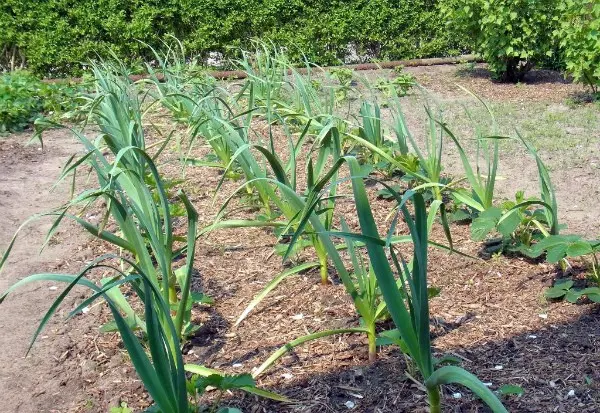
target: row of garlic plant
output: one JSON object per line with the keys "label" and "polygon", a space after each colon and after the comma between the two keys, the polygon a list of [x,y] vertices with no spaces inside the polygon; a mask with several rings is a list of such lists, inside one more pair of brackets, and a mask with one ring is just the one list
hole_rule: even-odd
{"label": "row of garlic plant", "polygon": [[[229,99],[237,105],[247,104],[242,113],[250,119],[239,134],[248,138],[253,116],[268,122],[269,144],[264,146],[247,140],[245,145],[233,144],[231,158],[225,169],[224,178],[231,168],[243,160],[242,156],[263,158],[270,167],[257,174],[244,172],[245,181],[223,204],[217,222],[207,230],[236,226],[237,221],[218,221],[234,195],[250,185],[266,184],[273,189],[268,200],[283,217],[284,221],[273,220],[292,237],[283,259],[306,237],[319,257],[322,281],[327,282],[327,261],[333,262],[338,275],[353,301],[362,323],[360,327],[321,331],[300,337],[285,345],[265,361],[253,374],[256,378],[289,350],[308,341],[334,334],[362,333],[367,335],[369,343],[369,359],[375,360],[377,339],[376,322],[385,317],[391,317],[397,326],[396,334],[392,331],[386,335],[403,349],[421,372],[429,397],[431,411],[440,411],[441,400],[438,386],[448,383],[460,383],[474,391],[495,411],[506,411],[493,393],[471,374],[455,366],[440,367],[435,364],[430,343],[427,275],[427,257],[428,237],[436,211],[445,211],[441,199],[441,127],[438,134],[435,122],[431,119],[432,134],[427,157],[416,151],[424,166],[421,170],[406,168],[393,152],[385,151],[379,107],[364,103],[361,109],[362,126],[359,137],[346,131],[349,127],[347,122],[336,117],[328,99],[333,89],[325,93],[325,105],[311,78],[302,76],[280,56],[270,54],[268,48],[260,48],[257,54],[247,55],[242,65],[249,76],[238,95]],[[416,190],[431,188],[435,195],[435,202],[428,213],[421,194],[411,191],[403,198],[390,187],[410,228],[410,236],[394,237],[394,227],[384,240],[378,234],[364,186],[364,171],[354,157],[343,156],[342,136],[373,150],[373,154],[398,164],[400,169],[417,176],[426,175]],[[361,233],[352,233],[341,217],[342,231],[336,231],[333,226],[333,214],[337,197],[338,170],[345,162],[350,166],[351,180],[361,228]],[[315,141],[307,156],[307,190],[299,193],[295,177],[297,157],[307,135]],[[315,263],[306,263],[276,277],[249,305],[239,319],[238,323],[274,288],[286,277],[311,267]],[[286,133],[290,142],[290,162],[282,163],[273,142],[273,128],[276,123]],[[409,134],[400,110],[398,111],[396,130],[401,156],[408,156],[407,139],[416,147],[416,143]],[[409,263],[399,259],[393,245],[411,240],[415,246],[414,258]],[[348,248],[353,268],[352,272],[347,270],[339,249]],[[414,198],[415,222],[411,217],[404,203]],[[297,129],[299,137],[295,142],[287,127],[291,124]],[[186,100],[195,100],[180,89],[176,94]],[[345,238],[346,244],[335,244],[332,239]],[[368,250],[368,263],[358,248]],[[237,222],[241,226],[252,226],[252,221]],[[213,122],[209,113],[200,122]],[[213,98],[227,107],[221,96]],[[215,138],[203,135],[208,144]],[[390,264],[386,251],[390,254],[394,265]],[[312,156],[316,147],[316,166]],[[195,120],[187,121],[193,129]],[[314,111],[325,108],[325,113]],[[263,205],[270,212],[270,205]],[[165,87],[157,83],[157,88]]]}
{"label": "row of garlic plant", "polygon": [[[306,263],[282,273],[252,302],[239,321],[283,278],[314,266],[320,266],[322,282],[327,282],[327,261],[331,259],[362,320],[361,327],[318,332],[301,337],[276,352],[253,374],[258,376],[290,348],[316,338],[346,332],[365,333],[369,339],[369,358],[375,359],[377,338],[375,322],[389,315],[396,322],[398,334],[390,332],[386,335],[400,346],[420,370],[428,392],[432,411],[440,411],[439,385],[450,381],[465,384],[497,411],[503,411],[493,394],[467,373],[453,366],[437,368],[431,355],[428,321],[426,266],[415,267],[415,260],[426,261],[428,237],[435,215],[445,212],[440,191],[453,188],[441,181],[441,149],[443,132],[451,133],[444,124],[430,116],[430,138],[424,155],[417,147],[397,104],[394,129],[398,144],[392,150],[385,144],[378,105],[362,104],[362,125],[355,134],[350,123],[335,116],[334,88],[319,90],[308,66],[308,76],[302,76],[280,56],[271,56],[265,47],[258,54],[248,55],[242,64],[251,74],[238,93],[231,94],[211,81],[189,82],[182,60],[160,60],[164,82],[154,78],[159,100],[171,111],[176,119],[189,125],[189,139],[178,143],[185,164],[219,167],[224,170],[223,179],[244,176],[239,191],[256,191],[269,220],[223,220],[221,213],[214,225],[199,232],[237,226],[273,226],[292,236],[286,258],[297,244],[313,246],[319,259],[317,263]],[[184,194],[179,194],[188,216],[187,243],[175,250],[167,187],[153,162],[168,142],[161,143],[153,158],[146,153],[140,104],[122,70],[113,77],[111,68],[96,67],[98,93],[91,105],[94,120],[103,133],[94,143],[78,133],[88,152],[67,166],[65,176],[85,164],[93,166],[101,189],[79,195],[60,212],[53,230],[64,217],[72,218],[93,234],[122,249],[123,255],[101,258],[76,276],[40,274],[18,284],[44,279],[70,283],[43,319],[40,330],[73,286],[80,283],[95,291],[77,310],[101,297],[109,303],[115,322],[139,374],[161,412],[184,412],[190,402],[185,387],[186,380],[180,346],[186,332],[191,334],[190,313],[195,296],[189,290],[196,230],[196,213]],[[366,147],[375,160],[379,157],[418,181],[415,191],[431,189],[435,197],[427,213],[419,194],[414,195],[417,219],[410,236],[380,238],[364,211],[371,209],[361,187],[364,174],[353,157],[343,157],[344,140]],[[351,178],[363,233],[353,234],[342,220],[342,232],[333,229],[338,169],[345,162],[351,165]],[[108,207],[100,226],[81,219],[81,213],[70,215],[68,209],[87,203],[103,197]],[[297,161],[308,138],[314,141],[308,153],[306,190],[298,192]],[[207,142],[217,155],[217,163],[188,158],[197,138]],[[273,140],[273,125],[278,125],[289,139],[290,154],[288,162],[281,162]],[[411,262],[400,265],[392,245],[410,240],[418,247]],[[269,143],[252,142],[252,126],[254,118],[266,119],[269,129]],[[116,275],[98,286],[84,276],[98,266],[116,271]],[[136,314],[121,290],[126,284],[144,304],[144,314]],[[347,271],[338,250],[348,247],[354,271]],[[174,257],[186,253],[187,265],[178,271],[171,270]],[[204,376],[218,373],[201,366],[187,366],[187,370]],[[246,383],[243,389],[277,399],[283,399]],[[107,221],[114,220],[121,233],[106,231]],[[385,269],[385,250],[391,255],[395,266]],[[389,188],[405,214],[404,202],[393,189]],[[122,264],[118,268],[103,262],[105,258],[115,259]],[[390,278],[395,272],[400,278],[390,290]],[[368,249],[368,263],[356,248]],[[346,244],[334,244],[330,238],[345,238]],[[143,341],[133,333],[136,328],[144,332]],[[106,158],[105,147],[113,154]],[[229,199],[221,209],[224,215]],[[409,145],[417,155],[408,153]]]}
{"label": "row of garlic plant", "polygon": [[[71,129],[84,148],[83,156],[70,158],[60,177],[59,182],[72,175],[74,185],[77,170],[92,171],[97,188],[84,188],[61,208],[31,218],[22,227],[44,216],[56,217],[46,240],[55,233],[64,219],[71,219],[95,237],[112,245],[119,253],[106,254],[95,259],[77,275],[45,273],[31,275],[16,283],[0,296],[0,304],[16,289],[31,282],[44,281],[60,282],[68,284],[45,314],[33,337],[30,348],[59,306],[76,286],[88,287],[93,293],[70,312],[69,317],[76,315],[99,299],[104,299],[111,311],[113,321],[102,327],[104,331],[118,331],[135,369],[151,397],[157,410],[166,413],[188,413],[195,400],[190,391],[197,384],[188,380],[188,370],[198,376],[223,377],[219,372],[199,365],[184,365],[182,343],[198,328],[191,323],[191,310],[194,303],[208,303],[208,296],[191,290],[198,215],[185,193],[169,194],[169,182],[162,176],[156,163],[158,157],[168,142],[158,142],[148,147],[142,121],[144,103],[136,86],[128,79],[126,68],[117,63],[100,63],[93,66],[96,88],[87,105],[90,110],[89,122],[99,129],[100,135],[92,141],[80,129]],[[177,237],[172,212],[181,203],[187,217],[186,235]],[[252,382],[245,381],[239,386],[242,390],[283,401],[284,397],[256,388]],[[19,235],[19,230],[12,239],[0,262],[2,270]],[[98,211],[101,218],[99,224],[86,218],[90,211]],[[185,265],[177,269],[172,268],[175,260],[185,255]],[[96,283],[93,274],[99,271],[108,276]],[[39,128],[60,126],[48,123],[37,123]]]}

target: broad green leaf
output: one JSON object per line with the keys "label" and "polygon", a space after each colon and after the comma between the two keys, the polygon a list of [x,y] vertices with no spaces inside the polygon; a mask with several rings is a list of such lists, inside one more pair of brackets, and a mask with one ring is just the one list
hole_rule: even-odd
{"label": "broad green leaf", "polygon": [[573,287],[574,283],[575,282],[571,279],[567,278],[563,279],[561,279],[556,281],[554,285],[554,288],[558,288],[562,289],[567,290]]}
{"label": "broad green leaf", "polygon": [[519,215],[518,211],[512,211],[506,215],[504,219],[498,224],[497,229],[503,236],[508,237],[516,230],[521,222],[521,219]]}
{"label": "broad green leaf", "polygon": [[555,287],[551,287],[553,288],[548,288],[544,293],[545,297],[553,299],[560,298],[564,297],[566,294],[568,290],[561,288]]}
{"label": "broad green leaf", "polygon": [[568,246],[565,244],[561,244],[548,248],[546,254],[547,252],[546,258],[548,262],[552,263],[556,263],[558,262],[565,257]]}
{"label": "broad green leaf", "polygon": [[592,253],[592,248],[589,242],[582,241],[578,241],[569,245],[566,251],[566,255],[569,257],[576,257]]}
{"label": "broad green leaf", "polygon": [[566,292],[565,297],[566,301],[570,302],[571,303],[576,303],[579,299],[581,297],[581,293],[579,291],[570,289]]}
{"label": "broad green leaf", "polygon": [[475,219],[474,219],[471,225],[471,235],[473,240],[477,241],[481,241],[485,239],[487,235],[491,232],[496,229],[497,220],[492,219],[481,216]]}
{"label": "broad green leaf", "polygon": [[221,374],[212,374],[208,376],[199,378],[196,383],[196,388],[202,391],[208,386],[212,386],[223,391],[234,389],[239,389],[245,387],[255,387],[255,382],[250,374],[231,375]]}

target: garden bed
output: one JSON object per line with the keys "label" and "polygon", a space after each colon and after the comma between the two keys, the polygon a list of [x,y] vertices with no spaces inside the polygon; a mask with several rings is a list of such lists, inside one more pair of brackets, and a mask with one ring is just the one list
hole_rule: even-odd
{"label": "garden bed", "polygon": [[[435,354],[450,353],[462,360],[462,365],[495,390],[504,385],[521,385],[525,394],[502,398],[510,412],[592,412],[600,410],[600,322],[598,304],[547,302],[542,293],[561,275],[554,265],[513,256],[498,256],[486,261],[450,255],[430,247],[430,284],[441,289],[441,294],[430,301]],[[280,257],[272,254],[276,237],[266,229],[227,229],[199,239],[195,258],[196,285],[215,300],[215,305],[194,310],[193,317],[203,326],[184,351],[186,360],[231,373],[249,372],[281,345],[310,331],[356,326],[359,321],[350,299],[331,268],[332,285],[320,286],[318,270],[288,278],[236,328],[234,322],[252,298],[283,268]],[[445,106],[447,123],[464,134],[470,131],[461,105],[480,111],[456,84],[461,84],[489,102],[504,134],[516,128],[535,144],[550,169],[560,205],[560,218],[569,224],[569,231],[595,237],[599,231],[600,206],[596,203],[600,161],[599,108],[593,105],[566,105],[567,101],[583,91],[552,72],[532,72],[529,84],[508,85],[491,82],[482,66],[463,66],[457,74],[457,65],[406,69]],[[101,334],[93,327],[99,318],[108,320],[109,312],[101,305],[63,325],[58,319],[33,348],[33,358],[22,359],[31,327],[35,321],[57,293],[48,285],[11,299],[0,308],[1,318],[11,320],[2,327],[19,333],[2,335],[5,365],[19,359],[0,379],[11,411],[104,411],[122,401],[136,410],[149,402],[129,363],[116,334]],[[258,385],[289,397],[294,403],[282,404],[239,393],[226,397],[227,402],[249,412],[341,412],[411,412],[427,410],[426,396],[415,383],[405,377],[406,363],[401,351],[391,348],[383,350],[374,364],[368,362],[366,339],[361,335],[343,335],[323,339],[300,346],[261,376]],[[67,155],[77,150],[66,131],[52,131],[43,151],[22,146],[29,138],[21,133],[0,141],[0,175],[11,184],[1,189],[0,216],[11,215],[1,223],[3,246],[20,221],[32,213],[43,211],[65,199],[66,189],[48,197],[33,197],[50,185]],[[32,263],[33,251],[23,239],[19,257],[14,257],[0,279],[2,288],[52,262],[57,270],[66,266],[75,272],[85,261],[104,252],[104,246],[78,235],[74,228],[60,230],[46,255]],[[222,176],[213,168],[189,168],[183,186],[200,215],[199,227],[210,225],[222,202],[240,184],[227,180],[217,200],[212,194]],[[521,148],[508,143],[501,148],[498,194],[511,198],[516,190],[537,191],[535,161]],[[457,386],[445,386],[443,393],[447,411],[485,411],[469,392]],[[451,230],[456,249],[477,257],[482,244],[471,240],[469,226],[453,224]],[[404,109],[415,137],[421,137],[424,116],[419,98],[403,97]],[[377,197],[377,184],[368,189],[373,212],[383,229],[393,204]],[[171,162],[161,170],[171,180],[182,176],[176,153],[167,151],[163,157]],[[446,174],[460,171],[460,159],[447,148]],[[350,213],[354,208],[351,199],[342,199],[336,208]],[[445,234],[437,227],[431,238],[442,241]],[[390,76],[389,70],[365,74],[374,77]],[[76,296],[65,308],[65,313],[82,297]],[[156,121],[168,123],[168,117],[157,114]],[[277,136],[278,147],[285,147],[284,137]],[[33,303],[21,310],[25,297]]]}

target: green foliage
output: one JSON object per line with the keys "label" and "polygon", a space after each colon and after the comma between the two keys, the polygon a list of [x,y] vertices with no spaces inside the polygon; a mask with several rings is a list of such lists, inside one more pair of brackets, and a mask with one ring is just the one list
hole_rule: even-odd
{"label": "green foliage", "polygon": [[538,242],[531,250],[529,255],[536,257],[546,253],[546,260],[551,263],[557,263],[566,258],[573,258],[591,254],[598,248],[598,243],[584,240],[581,236],[575,235],[551,235]]}
{"label": "green foliage", "polygon": [[[82,133],[71,129],[86,151],[79,157],[71,156],[60,177],[59,183],[85,166],[94,173],[98,187],[83,190],[58,210],[40,215],[57,217],[47,235],[46,244],[65,217],[74,221],[98,239],[106,242],[121,254],[106,254],[93,260],[77,275],[48,273],[35,274],[18,281],[0,296],[0,304],[15,290],[23,285],[38,281],[64,282],[68,285],[47,310],[32,339],[31,346],[65,298],[77,286],[87,287],[93,293],[70,312],[69,317],[76,315],[99,299],[106,301],[113,318],[101,331],[118,331],[136,372],[154,402],[151,409],[165,413],[189,413],[192,402],[189,398],[210,384],[224,391],[234,388],[282,401],[288,399],[257,388],[250,376],[230,377],[200,366],[184,366],[181,347],[185,338],[197,330],[191,321],[191,307],[197,303],[210,303],[210,299],[203,294],[191,291],[198,215],[185,193],[180,190],[173,200],[167,195],[176,183],[163,180],[155,161],[171,137],[160,143],[160,149],[151,156],[147,152],[141,108],[143,104],[137,92],[136,85],[131,83],[122,64],[94,65],[96,95],[90,101],[90,118],[100,130],[99,138],[92,142]],[[180,203],[187,219],[187,236],[179,237],[174,234],[172,207],[173,203]],[[28,223],[41,216],[33,216],[20,227],[0,259],[0,272],[10,254],[20,230]],[[186,370],[208,377],[191,391],[186,378]],[[89,207],[99,207],[102,218],[99,224],[84,220]],[[98,282],[88,276],[94,269],[100,269],[108,276]],[[175,271],[173,266],[175,260],[185,255],[185,264]],[[110,220],[117,227],[112,231],[106,228]],[[120,406],[116,411],[127,412],[127,406]]]}
{"label": "green foliage", "polygon": [[477,241],[482,241],[491,233],[500,235],[500,238],[486,240],[486,252],[491,253],[510,251],[530,254],[529,249],[533,243],[543,239],[549,225],[546,219],[543,208],[536,206],[536,198],[525,198],[524,193],[520,190],[515,196],[515,201],[508,200],[503,202],[500,207],[492,206],[479,213],[472,223],[471,228],[472,238]]}
{"label": "green foliage", "polygon": [[574,289],[574,281],[570,279],[562,279],[555,282],[554,286],[546,290],[544,294],[546,298],[553,299],[564,299],[571,303],[576,303],[582,296],[586,296],[590,300],[597,303],[600,303],[600,287],[592,287],[581,289]]}
{"label": "green foliage", "polygon": [[83,86],[74,86],[67,83],[45,83],[26,71],[16,71],[0,75],[0,134],[20,131],[32,125],[36,119],[45,116],[56,119],[65,113],[77,109],[77,96],[82,92]]}
{"label": "green foliage", "polygon": [[343,101],[347,99],[349,91],[351,90],[353,74],[353,70],[346,68],[332,68],[330,72],[331,77],[338,81],[339,85],[335,92],[336,100],[339,101]]}
{"label": "green foliage", "polygon": [[582,82],[589,86],[594,93],[598,93],[600,85],[600,0],[563,0],[560,5],[559,26],[555,33],[560,42],[560,46],[563,51],[567,71],[572,74],[575,80]]}
{"label": "green foliage", "polygon": [[396,76],[391,79],[380,78],[376,80],[375,87],[376,89],[381,91],[388,97],[401,96],[405,96],[416,83],[416,79],[410,73],[404,72],[402,66],[397,66],[394,70]]}
{"label": "green foliage", "polygon": [[111,407],[110,409],[110,413],[133,413],[133,411],[132,409],[128,407],[127,403],[123,402],[121,402],[120,406],[116,407]]}
{"label": "green foliage", "polygon": [[204,60],[214,52],[226,59],[240,57],[239,50],[249,48],[251,38],[271,39],[275,44],[288,49],[293,61],[301,61],[305,55],[310,61],[323,65],[336,64],[352,55],[348,46],[355,50],[361,60],[373,58],[386,59],[427,57],[461,53],[466,48],[461,40],[446,29],[438,17],[439,11],[437,2],[426,0],[399,2],[391,0],[321,2],[308,0],[267,0],[258,2],[250,0],[196,1],[179,0],[111,1],[102,0],[72,1],[55,0],[37,1],[5,0],[0,9],[0,66],[11,69],[25,65],[36,73],[55,76],[80,73],[82,63],[99,54],[105,57],[110,48],[130,66],[140,66],[138,62],[151,60],[153,55],[139,40],[161,50],[167,34],[185,39],[186,48]]}
{"label": "green foliage", "polygon": [[[375,360],[377,345],[396,344],[407,357],[428,396],[431,413],[441,412],[440,387],[449,383],[467,386],[495,412],[506,412],[496,395],[521,394],[515,386],[492,391],[470,373],[456,366],[440,366],[449,359],[434,359],[431,342],[429,300],[440,292],[428,284],[428,245],[454,251],[445,212],[448,195],[474,219],[472,230],[475,239],[484,239],[491,232],[499,232],[501,248],[524,246],[551,261],[589,254],[594,258],[594,274],[597,280],[596,244],[559,234],[556,199],[548,171],[533,147],[519,137],[537,163],[540,186],[540,197],[527,200],[521,192],[514,201],[495,206],[494,193],[500,136],[476,135],[477,149],[474,161],[426,98],[428,121],[427,135],[418,140],[410,134],[395,87],[390,89],[389,104],[380,106],[375,99],[358,101],[359,114],[338,118],[335,95],[336,87],[327,76],[318,88],[312,76],[314,68],[307,61],[307,75],[301,75],[282,51],[256,41],[254,53],[242,52],[238,63],[249,76],[232,93],[208,77],[196,80],[196,67],[186,70],[183,44],[164,55],[152,49],[157,66],[147,65],[154,88],[144,94],[128,79],[126,65],[94,64],[96,96],[90,99],[90,119],[101,133],[93,142],[75,131],[86,152],[70,159],[61,180],[84,166],[91,168],[99,187],[81,193],[52,215],[58,217],[50,232],[50,236],[63,218],[72,219],[96,237],[111,244],[122,254],[100,257],[78,274],[38,274],[22,280],[0,297],[0,302],[17,287],[31,281],[49,280],[67,282],[68,286],[48,311],[36,333],[36,337],[74,285],[86,286],[94,292],[71,313],[75,314],[97,299],[105,299],[115,319],[103,329],[119,331],[133,364],[156,406],[163,413],[183,413],[204,408],[197,401],[210,385],[220,392],[209,411],[233,412],[237,409],[218,406],[223,393],[235,389],[285,402],[284,398],[255,387],[255,379],[291,349],[316,339],[339,334],[357,333],[368,336],[369,360]],[[212,230],[234,227],[272,227],[276,236],[287,239],[276,248],[285,261],[302,248],[311,247],[318,259],[284,270],[260,291],[235,323],[239,323],[285,278],[318,267],[322,284],[328,282],[330,269],[335,269],[361,320],[358,326],[310,332],[283,345],[250,375],[228,376],[202,366],[183,365],[181,348],[184,340],[196,331],[191,315],[193,304],[210,302],[206,296],[190,291],[196,239]],[[145,138],[148,125],[141,122],[147,96],[155,97],[187,130],[176,143],[183,164],[216,167],[223,171],[215,192],[225,190],[224,179],[243,180],[223,204],[212,225],[197,232],[197,212],[183,192],[173,193],[179,181],[164,179],[159,172],[158,159],[175,132],[147,147]],[[398,171],[406,175],[401,186],[379,181],[386,188],[377,195],[397,201],[386,235],[380,236],[381,223],[376,222],[364,178],[376,167],[390,177]],[[450,137],[460,155],[466,178],[454,180],[444,174],[442,158],[446,137]],[[336,209],[338,184],[351,181],[355,218],[351,228]],[[251,206],[259,214],[253,219],[224,219],[242,209],[227,207],[240,193],[255,201]],[[577,293],[593,300],[600,296],[594,288],[571,292],[573,284],[557,285],[548,295],[570,299]],[[440,245],[428,239],[438,214],[450,247]],[[207,161],[188,158],[197,141],[211,147],[213,158]],[[187,216],[187,237],[174,235],[174,215]],[[100,224],[85,221],[85,211],[94,204],[102,209]],[[331,74],[342,87],[350,87],[352,71],[341,70]],[[85,277],[89,271],[102,267],[113,274],[99,282]],[[362,161],[343,151],[344,142],[364,149]],[[395,245],[410,241],[412,259],[407,262]],[[275,131],[288,140],[288,152],[276,150]],[[391,319],[396,328],[378,334],[377,322]],[[401,219],[411,234],[396,235]],[[174,263],[185,254],[186,263],[175,270]],[[14,238],[0,262],[0,269],[14,244]],[[384,125],[386,110],[391,114],[390,124]],[[385,133],[394,133],[396,140],[386,139]],[[305,174],[298,174],[299,164],[307,169]],[[349,175],[338,172],[346,164]],[[468,189],[455,188],[463,180]],[[79,215],[69,215],[71,207]]]}
{"label": "green foliage", "polygon": [[592,258],[588,264],[587,281],[594,286],[581,289],[575,289],[573,280],[565,279],[556,282],[554,286],[550,288],[545,292],[545,297],[555,299],[563,298],[570,302],[575,303],[581,296],[585,296],[592,301],[596,302],[600,302],[600,266],[596,254],[600,249],[600,241],[588,241],[577,235],[550,235],[538,242],[528,251],[528,255],[535,257],[545,254],[547,262],[554,263],[560,263],[563,270],[570,271],[570,266],[567,259],[579,257],[585,262],[589,261],[585,258]]}
{"label": "green foliage", "polygon": [[[401,198],[397,195],[400,210],[410,230],[410,234],[414,248],[412,260],[409,265],[390,245],[390,236],[393,232],[393,226],[388,232],[387,241],[380,238],[365,189],[363,179],[356,175],[358,164],[352,158],[345,158],[352,174],[352,183],[357,213],[361,227],[361,234],[348,234],[365,242],[372,267],[390,315],[397,329],[405,351],[414,362],[422,376],[427,390],[431,412],[441,412],[441,403],[439,389],[440,385],[453,383],[462,384],[473,391],[488,404],[494,412],[506,412],[506,410],[494,395],[475,376],[460,368],[453,366],[437,367],[433,361],[429,325],[429,294],[427,281],[428,215],[424,200],[420,194],[410,193]],[[414,218],[405,204],[408,199],[412,199],[414,206]],[[393,265],[387,258],[388,251],[392,259]],[[395,274],[399,277],[397,281]]]}
{"label": "green foliage", "polygon": [[[498,144],[500,139],[504,139],[503,137],[493,136],[484,136],[479,127],[476,126],[476,161],[472,164],[465,150],[456,135],[449,129],[445,123],[441,123],[442,127],[455,144],[461,159],[467,180],[471,186],[471,191],[465,190],[454,190],[452,194],[459,205],[463,204],[474,213],[480,212],[492,207],[494,195],[496,177],[499,160],[498,156],[499,150]],[[481,101],[488,112],[490,116],[493,130],[496,125],[494,115],[489,108],[479,97],[474,96]],[[482,166],[480,157],[482,157],[485,162]],[[471,116],[467,110],[467,113],[472,120]],[[485,165],[485,169],[481,168]],[[460,211],[466,212],[464,209]]]}
{"label": "green foliage", "polygon": [[471,40],[477,52],[481,54],[494,74],[501,80],[515,82],[523,79],[524,75],[534,66],[551,56],[556,48],[553,30],[556,26],[555,17],[557,13],[559,0],[451,0],[443,4],[444,11],[449,20],[448,28],[458,31]]}
{"label": "green foliage", "polygon": [[261,392],[258,389],[252,376],[248,374],[230,375],[215,373],[202,377],[197,375],[193,375],[191,381],[194,388],[190,393],[194,394],[194,399],[203,394],[209,386],[218,391],[218,394],[212,405],[207,408],[200,406],[192,411],[212,413],[214,412],[221,413],[243,413],[238,409],[225,406],[219,408],[221,400],[224,394],[233,390],[240,390]]}
{"label": "green foliage", "polygon": [[68,2],[57,0],[26,2],[15,0],[6,0],[0,10],[0,48],[5,50],[4,55],[0,57],[2,65],[11,69],[13,56],[17,56],[16,60],[19,65],[24,64],[35,73],[54,76],[80,73],[83,64],[98,53],[106,57],[109,49],[114,50],[118,55],[127,59],[127,64],[131,67],[142,58],[151,58],[146,47],[135,40],[140,40],[153,45],[159,45],[164,34],[175,30],[174,22],[178,19],[177,10],[182,10],[181,2],[176,0],[124,1],[111,1],[99,0]]}

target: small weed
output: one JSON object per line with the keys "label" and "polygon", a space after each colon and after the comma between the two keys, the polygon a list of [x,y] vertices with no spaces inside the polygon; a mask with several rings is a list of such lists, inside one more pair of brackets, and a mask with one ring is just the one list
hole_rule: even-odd
{"label": "small weed", "polygon": [[398,66],[393,71],[398,74],[395,78],[391,79],[380,78],[376,81],[375,86],[376,89],[382,92],[389,98],[395,96],[406,96],[408,93],[416,83],[414,76],[409,73],[403,71],[402,66]]}
{"label": "small weed", "polygon": [[339,82],[339,87],[335,90],[336,101],[340,102],[345,100],[348,98],[348,94],[352,87],[353,71],[352,69],[344,68],[332,68],[330,72],[331,77]]}
{"label": "small weed", "polygon": [[133,413],[133,411],[132,409],[128,407],[127,403],[121,401],[120,406],[116,407],[111,407],[110,409],[110,413]]}
{"label": "small weed", "polygon": [[501,386],[497,391],[498,395],[507,396],[513,395],[519,397],[520,397],[524,394],[524,390],[521,386],[515,385],[508,384]]}

